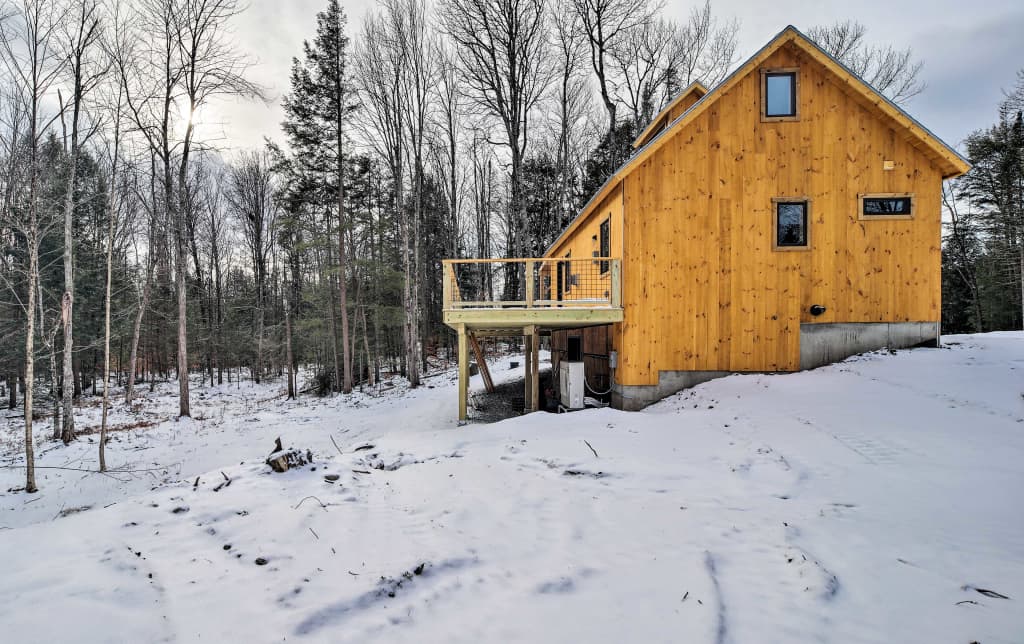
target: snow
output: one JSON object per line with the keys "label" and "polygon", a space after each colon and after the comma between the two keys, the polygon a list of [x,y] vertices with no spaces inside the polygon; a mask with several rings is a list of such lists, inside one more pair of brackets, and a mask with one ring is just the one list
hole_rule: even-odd
{"label": "snow", "polygon": [[[195,388],[193,421],[175,422],[173,387],[160,387],[133,412],[117,406],[112,425],[152,420],[153,426],[113,433],[107,460],[122,471],[111,476],[68,470],[39,470],[40,494],[0,493],[0,620],[6,641],[563,642],[1024,642],[1024,400],[1024,332],[948,337],[944,348],[872,353],[809,372],[783,375],[735,375],[690,389],[636,414],[603,409],[556,415],[539,413],[488,425],[457,425],[455,384],[448,373],[425,380],[429,387],[285,403],[279,383]],[[40,466],[94,468],[96,445],[83,438],[67,448],[42,440]],[[274,475],[263,462],[276,438],[315,455],[314,466]],[[0,491],[21,486],[22,469],[0,469]],[[492,368],[498,381],[515,377],[504,359]],[[3,440],[13,448],[20,425],[12,419]],[[99,409],[86,408],[80,426],[93,425]],[[15,466],[21,459],[12,451],[1,463]]]}

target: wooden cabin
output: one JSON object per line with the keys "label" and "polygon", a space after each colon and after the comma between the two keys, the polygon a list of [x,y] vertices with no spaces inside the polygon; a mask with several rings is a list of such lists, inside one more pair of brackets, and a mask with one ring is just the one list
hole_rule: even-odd
{"label": "wooden cabin", "polygon": [[[636,152],[606,183],[525,276],[529,290],[540,291],[553,311],[572,311],[574,299],[587,311],[621,311],[621,320],[563,318],[560,324],[538,327],[550,335],[555,369],[575,336],[580,338],[589,392],[609,394],[613,407],[637,410],[685,387],[734,372],[787,372],[816,367],[867,350],[938,344],[941,306],[941,193],[943,180],[966,173],[970,165],[954,150],[790,25],[710,92],[694,83],[666,107],[635,141]],[[456,321],[446,299],[445,321]]]}

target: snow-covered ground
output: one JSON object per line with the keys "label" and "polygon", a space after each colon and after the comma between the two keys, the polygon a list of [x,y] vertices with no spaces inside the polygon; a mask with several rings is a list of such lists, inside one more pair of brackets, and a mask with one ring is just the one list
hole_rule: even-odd
{"label": "snow-covered ground", "polygon": [[[12,642],[274,642],[964,642],[1023,642],[1024,634],[1024,333],[947,337],[945,348],[875,353],[803,374],[734,376],[702,385],[636,414],[605,409],[558,415],[540,413],[489,425],[457,426],[455,384],[444,374],[414,392],[400,386],[384,394],[284,402],[279,384],[195,389],[193,421],[175,422],[172,388],[160,388],[134,412],[118,409],[113,426],[151,420],[152,426],[114,432],[109,448],[110,477],[71,469],[39,469],[40,493],[0,492],[0,639]],[[68,448],[43,440],[38,464],[47,468],[95,468],[96,444],[84,437]],[[315,465],[274,475],[263,462],[276,439],[314,452]],[[20,457],[11,452],[0,461],[0,491],[21,486]],[[21,424],[11,418],[2,441],[12,447]],[[99,410],[89,408],[79,426],[93,425]],[[515,375],[502,360],[498,379]]]}

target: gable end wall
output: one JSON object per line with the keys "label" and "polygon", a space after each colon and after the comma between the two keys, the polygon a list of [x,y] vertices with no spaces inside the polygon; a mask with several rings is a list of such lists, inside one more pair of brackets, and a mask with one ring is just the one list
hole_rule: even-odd
{"label": "gable end wall", "polygon": [[[660,371],[787,371],[800,369],[800,325],[825,323],[936,322],[940,319],[941,172],[879,113],[855,99],[833,76],[795,47],[787,46],[772,54],[762,67],[800,67],[800,121],[764,124],[760,120],[760,74],[753,70],[623,179],[624,220],[619,237],[623,244],[623,301],[626,319],[613,330],[613,345],[619,354],[615,380],[622,385],[657,385]],[[772,251],[772,197],[809,197],[811,201],[811,250],[798,252]],[[915,219],[863,221],[858,218],[858,193],[915,193]],[[823,304],[828,311],[818,318],[808,313],[811,304]],[[895,161],[895,169],[884,171],[884,160]]]}

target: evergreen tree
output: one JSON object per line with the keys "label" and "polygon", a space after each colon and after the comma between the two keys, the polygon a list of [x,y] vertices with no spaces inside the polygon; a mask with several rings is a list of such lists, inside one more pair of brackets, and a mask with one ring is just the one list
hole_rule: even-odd
{"label": "evergreen tree", "polygon": [[580,195],[579,210],[583,207],[601,188],[620,166],[628,160],[633,151],[632,144],[637,134],[635,125],[632,121],[628,120],[618,124],[616,128],[605,135],[599,144],[588,157],[585,164]]}
{"label": "evergreen tree", "polygon": [[990,329],[1021,328],[1024,317],[1024,215],[1024,116],[1020,110],[1010,111],[1010,102],[1005,102],[998,123],[987,130],[972,134],[965,142],[973,167],[964,180],[964,196],[979,208],[978,225],[985,244],[985,255],[979,259],[978,276],[982,299],[989,314]]}
{"label": "evergreen tree", "polygon": [[341,387],[346,394],[352,390],[352,359],[349,331],[347,246],[345,240],[349,222],[345,207],[345,126],[351,107],[352,93],[346,69],[349,41],[345,33],[347,19],[337,0],[328,0],[328,7],[317,15],[317,33],[313,43],[305,42],[303,61],[294,60],[292,68],[292,93],[283,100],[287,118],[282,127],[293,149],[300,172],[322,176],[319,193],[323,204],[333,203],[336,210],[340,320],[343,369]]}

